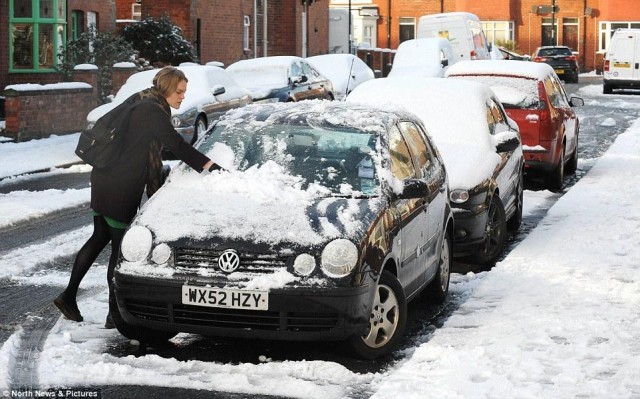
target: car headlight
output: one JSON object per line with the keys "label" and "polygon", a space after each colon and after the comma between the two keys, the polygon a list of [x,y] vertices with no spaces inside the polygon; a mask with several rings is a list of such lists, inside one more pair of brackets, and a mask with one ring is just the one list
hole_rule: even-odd
{"label": "car headlight", "polygon": [[171,248],[165,243],[161,243],[154,248],[152,252],[151,258],[153,262],[160,265],[167,263],[171,255]]}
{"label": "car headlight", "polygon": [[294,262],[293,268],[296,273],[302,276],[307,276],[312,273],[316,266],[316,262],[314,257],[308,254],[304,253],[297,256]]}
{"label": "car headlight", "polygon": [[149,229],[142,226],[135,226],[128,230],[123,239],[121,246],[121,253],[126,260],[130,262],[138,262],[144,260],[148,256],[152,246],[152,235]]}
{"label": "car headlight", "polygon": [[451,202],[459,204],[465,203],[469,198],[469,193],[467,190],[457,189],[450,192],[450,198]]}
{"label": "car headlight", "polygon": [[346,276],[352,271],[356,264],[358,259],[358,249],[351,241],[344,239],[338,239],[329,243],[324,249],[321,256],[321,268],[327,276],[338,278]]}
{"label": "car headlight", "polygon": [[173,127],[179,127],[182,125],[182,121],[180,117],[176,116],[172,116],[171,121]]}

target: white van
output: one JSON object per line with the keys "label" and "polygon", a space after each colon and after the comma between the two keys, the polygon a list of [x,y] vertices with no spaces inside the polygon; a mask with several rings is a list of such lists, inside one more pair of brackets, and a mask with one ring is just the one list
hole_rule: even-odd
{"label": "white van", "polygon": [[453,12],[427,15],[420,17],[418,24],[417,38],[443,38],[449,40],[452,47],[459,60],[491,59],[490,52],[490,47],[484,33],[479,19],[475,14],[464,12]]}
{"label": "white van", "polygon": [[606,55],[604,61],[604,69],[603,94],[611,94],[614,89],[635,88],[640,88],[640,29],[619,29],[614,32]]}
{"label": "white van", "polygon": [[438,38],[409,39],[400,44],[394,56],[392,67],[388,77],[404,76],[433,77],[443,77],[447,68],[458,60],[454,54],[452,48],[447,40]]}

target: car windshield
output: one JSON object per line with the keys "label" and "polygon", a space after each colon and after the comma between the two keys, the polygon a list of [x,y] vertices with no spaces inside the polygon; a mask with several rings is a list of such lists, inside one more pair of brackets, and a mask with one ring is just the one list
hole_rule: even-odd
{"label": "car windshield", "polygon": [[540,49],[538,53],[539,56],[571,56],[572,54],[571,50],[568,48],[548,48],[544,49]]}
{"label": "car windshield", "polygon": [[371,133],[345,129],[338,129],[304,125],[286,124],[272,124],[259,128],[250,125],[242,126],[237,124],[228,126],[220,125],[213,129],[199,148],[206,153],[218,143],[222,143],[231,149],[234,155],[234,164],[237,169],[243,171],[256,166],[260,167],[270,161],[280,164],[289,174],[302,178],[302,188],[306,189],[310,184],[317,184],[329,189],[333,196],[370,196],[379,194],[379,179],[374,166],[376,135]]}

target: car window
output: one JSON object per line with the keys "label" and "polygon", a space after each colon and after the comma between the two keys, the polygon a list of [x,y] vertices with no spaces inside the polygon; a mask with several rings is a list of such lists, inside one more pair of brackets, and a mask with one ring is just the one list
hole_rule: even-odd
{"label": "car window", "polygon": [[416,172],[413,165],[411,156],[407,145],[397,127],[394,126],[390,131],[389,144],[389,149],[391,161],[390,164],[393,176],[401,180],[416,178]]}
{"label": "car window", "polygon": [[433,155],[425,142],[421,132],[415,124],[411,122],[401,122],[399,126],[403,134],[416,162],[416,167],[422,172],[422,176],[427,176],[429,169],[432,165]]}
{"label": "car window", "polygon": [[556,85],[551,77],[549,77],[544,80],[544,85],[550,101],[553,106],[557,108],[565,106],[562,96],[563,92],[559,91],[559,87]]}
{"label": "car window", "polygon": [[496,124],[491,107],[487,104],[486,107],[486,113],[488,126],[490,134],[494,135],[495,131],[495,124]]}
{"label": "car window", "polygon": [[295,62],[291,64],[291,68],[290,73],[291,77],[297,77],[302,75],[301,69],[300,65],[296,62]]}
{"label": "car window", "polygon": [[565,55],[569,56],[573,54],[572,53],[569,48],[543,48],[538,51],[538,55],[541,56],[552,56]]}
{"label": "car window", "polygon": [[563,107],[569,107],[569,103],[563,84],[555,77],[551,79],[553,85],[555,89],[558,94],[558,103]]}
{"label": "car window", "polygon": [[[507,121],[506,123],[506,118],[502,111],[500,107],[495,100],[496,99],[491,99],[490,101],[489,108],[491,111],[493,118],[495,124],[501,124],[508,125]],[[492,133],[496,133],[495,131]]]}
{"label": "car window", "polygon": [[318,73],[308,64],[303,62],[301,63],[303,74],[306,75],[310,82],[318,79]]}

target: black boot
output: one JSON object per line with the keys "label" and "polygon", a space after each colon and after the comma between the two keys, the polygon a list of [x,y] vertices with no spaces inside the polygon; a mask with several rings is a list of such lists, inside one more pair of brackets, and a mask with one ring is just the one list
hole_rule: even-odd
{"label": "black boot", "polygon": [[67,319],[78,322],[82,322],[83,318],[78,308],[77,304],[75,300],[68,299],[64,292],[54,299],[54,304],[61,312]]}

